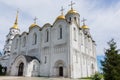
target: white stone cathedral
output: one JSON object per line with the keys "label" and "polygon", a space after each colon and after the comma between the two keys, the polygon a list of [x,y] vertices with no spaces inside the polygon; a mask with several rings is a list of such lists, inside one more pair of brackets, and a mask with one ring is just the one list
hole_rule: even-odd
{"label": "white stone cathedral", "polygon": [[16,76],[39,76],[56,77],[60,77],[58,76],[65,77],[74,78],[89,77],[94,74],[97,70],[96,50],[96,46],[95,42],[91,36],[89,27],[85,25],[85,19],[83,19],[83,24],[81,27],[80,22],[80,15],[77,11],[72,8],[72,3],[71,5],[71,9],[69,10],[65,16],[64,17],[63,11],[60,16],[58,16],[52,25],[48,23],[41,27],[36,24],[36,20],[29,28],[29,32],[24,32],[20,35],[20,30],[18,26],[18,14],[17,14],[14,26],[10,29],[10,31],[7,37],[6,43],[4,49],[5,55],[9,55],[8,61],[7,64],[7,75]]}

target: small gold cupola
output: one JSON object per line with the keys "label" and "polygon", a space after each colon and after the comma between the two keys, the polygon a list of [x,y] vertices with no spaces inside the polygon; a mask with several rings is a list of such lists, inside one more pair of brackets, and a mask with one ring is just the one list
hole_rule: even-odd
{"label": "small gold cupola", "polygon": [[76,14],[78,12],[76,10],[72,9],[68,11],[67,14]]}
{"label": "small gold cupola", "polygon": [[18,15],[19,11],[17,11],[15,22],[12,28],[17,29],[18,29]]}
{"label": "small gold cupola", "polygon": [[57,17],[57,21],[59,19],[65,19],[65,16],[63,15],[61,15]]}
{"label": "small gold cupola", "polygon": [[84,29],[88,29],[90,28],[86,25],[85,24],[86,19],[82,18],[84,19],[80,22],[83,22],[83,24],[81,28]]}
{"label": "small gold cupola", "polygon": [[29,29],[31,29],[36,26],[38,26],[36,23],[37,18],[35,16],[34,23],[30,25]]}
{"label": "small gold cupola", "polygon": [[63,13],[64,10],[62,6],[61,9],[60,12],[61,10],[61,15],[57,17],[56,21],[57,20],[62,20],[63,19],[64,21],[65,17]]}

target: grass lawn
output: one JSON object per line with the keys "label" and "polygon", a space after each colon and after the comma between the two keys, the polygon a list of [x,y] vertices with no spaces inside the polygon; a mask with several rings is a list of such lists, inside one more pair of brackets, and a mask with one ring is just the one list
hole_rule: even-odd
{"label": "grass lawn", "polygon": [[91,79],[79,79],[82,80],[93,80]]}
{"label": "grass lawn", "polygon": [[79,80],[93,80],[90,78],[82,78]]}

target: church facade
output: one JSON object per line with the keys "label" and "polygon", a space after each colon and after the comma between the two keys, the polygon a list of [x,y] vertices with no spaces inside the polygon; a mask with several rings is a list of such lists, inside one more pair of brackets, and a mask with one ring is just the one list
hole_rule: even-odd
{"label": "church facade", "polygon": [[[97,70],[96,50],[96,45],[90,33],[90,30],[88,26],[87,27],[84,21],[82,27],[81,25],[80,18],[80,14],[75,10],[71,7],[71,8],[64,17],[63,13],[62,14],[56,18],[55,22],[51,25],[52,24],[47,23],[42,27],[38,26],[35,21],[29,28],[29,32],[24,32],[20,35],[20,30],[18,26],[18,15],[17,15],[15,23],[13,27],[11,28],[9,33],[7,37],[6,44],[4,50],[6,54],[9,54],[9,57],[7,65],[7,75],[16,76],[39,76],[56,77],[60,77],[58,76],[73,78],[89,77],[94,74]],[[86,19],[82,20],[85,21],[85,20]]]}

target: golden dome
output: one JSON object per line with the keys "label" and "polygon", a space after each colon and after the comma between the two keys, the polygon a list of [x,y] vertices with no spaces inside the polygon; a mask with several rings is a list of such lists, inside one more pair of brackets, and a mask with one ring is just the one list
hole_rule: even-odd
{"label": "golden dome", "polygon": [[59,15],[61,16],[58,16],[56,20],[61,19],[65,19],[65,16],[63,15]]}
{"label": "golden dome", "polygon": [[78,12],[76,10],[72,9],[70,10],[69,10],[67,14],[76,14]]}
{"label": "golden dome", "polygon": [[11,28],[18,29],[18,25],[17,24],[13,24],[15,25]]}
{"label": "golden dome", "polygon": [[34,23],[30,25],[29,29],[31,29],[36,26],[38,26],[38,25]]}
{"label": "golden dome", "polygon": [[82,28],[84,29],[88,29],[89,27],[85,25],[83,25]]}

